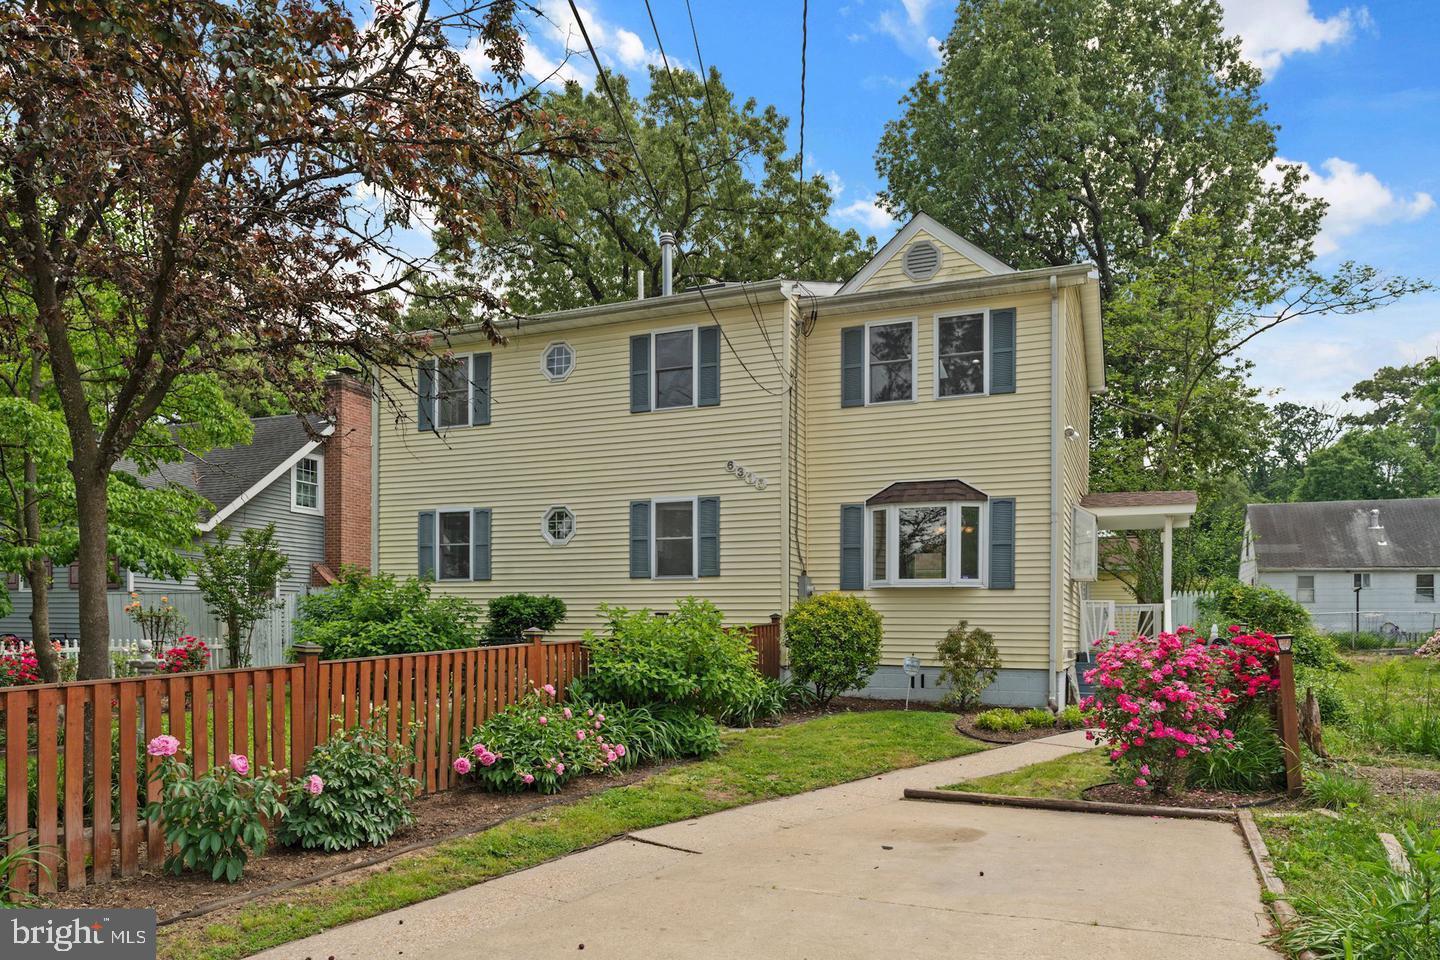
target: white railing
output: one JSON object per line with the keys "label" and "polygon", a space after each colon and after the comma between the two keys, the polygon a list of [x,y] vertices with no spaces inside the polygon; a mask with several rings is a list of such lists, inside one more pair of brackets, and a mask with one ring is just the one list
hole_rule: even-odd
{"label": "white railing", "polygon": [[1107,600],[1085,600],[1082,615],[1082,641],[1087,651],[1094,642],[1108,640],[1112,630],[1119,639],[1130,640],[1138,635],[1155,636],[1163,627],[1163,604],[1125,604]]}

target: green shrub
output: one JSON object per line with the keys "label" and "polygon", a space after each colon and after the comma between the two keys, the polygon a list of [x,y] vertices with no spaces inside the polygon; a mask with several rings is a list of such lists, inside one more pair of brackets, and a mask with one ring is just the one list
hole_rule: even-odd
{"label": "green shrub", "polygon": [[788,687],[783,682],[762,677],[761,683],[755,686],[752,691],[740,699],[719,717],[720,721],[730,726],[745,727],[752,726],[758,721],[773,719],[781,714],[787,706]]}
{"label": "green shrub", "polygon": [[[338,734],[316,747],[305,769],[305,777],[293,783],[287,798],[288,811],[278,833],[279,841],[287,846],[334,851],[354,849],[365,844],[380,846],[402,827],[415,821],[409,806],[419,791],[419,783],[405,772],[414,759],[386,737],[383,713],[372,715],[368,724]],[[318,794],[310,791],[311,776],[319,777],[323,788]]]}
{"label": "green shrub", "polygon": [[1056,715],[1047,709],[1041,708],[1031,708],[1021,712],[1021,717],[1027,728],[1035,728],[1052,727],[1056,725]]}
{"label": "green shrub", "polygon": [[1372,791],[1368,783],[1350,776],[1340,770],[1308,769],[1304,773],[1305,796],[1308,803],[1314,806],[1340,811],[1350,807],[1364,805],[1371,799]]}
{"label": "green shrub", "polygon": [[482,643],[489,645],[507,644],[522,642],[524,630],[536,628],[548,633],[566,619],[567,611],[564,602],[556,596],[515,593],[492,598],[487,604],[487,619],[482,635]]}
{"label": "green shrub", "polygon": [[1284,773],[1284,754],[1282,745],[1267,710],[1253,708],[1234,719],[1234,749],[1219,747],[1207,752],[1195,752],[1186,778],[1190,786],[1205,789],[1244,792],[1257,792],[1274,788]]}
{"label": "green shrub", "polygon": [[[651,708],[619,708],[617,730],[613,736],[631,746],[638,762],[655,762],[673,759],[708,758],[721,750],[720,728],[712,719],[685,707],[664,705]],[[607,724],[612,718],[607,713]]]}
{"label": "green shrub", "polygon": [[471,778],[486,790],[511,793],[532,789],[544,794],[557,793],[564,784],[584,774],[599,772],[627,758],[629,746],[613,739],[604,712],[555,702],[552,687],[528,693],[517,702],[496,713],[472,732],[461,756],[452,760],[453,769],[463,777]]}
{"label": "green shrub", "polygon": [[632,611],[622,607],[601,607],[608,626],[602,631],[587,630],[582,638],[590,654],[590,672],[583,683],[587,696],[599,702],[612,702],[634,707],[661,704],[679,705],[720,718],[763,699],[764,678],[755,669],[756,654],[744,630],[724,628],[722,613],[711,603],[687,596],[669,617],[657,617],[648,610]]}
{"label": "green shrub", "polygon": [[997,732],[1008,732],[1015,733],[1025,730],[1027,725],[1024,715],[1014,710],[1007,708],[993,708],[977,715],[974,722],[976,727],[982,730]]}
{"label": "green shrub", "polygon": [[1353,651],[1360,651],[1384,649],[1390,648],[1396,645],[1386,638],[1377,633],[1372,632],[1336,631],[1328,635],[1339,649]]}
{"label": "green shrub", "polygon": [[950,685],[950,690],[942,701],[963,710],[978,704],[981,694],[994,680],[1002,664],[992,634],[978,627],[970,628],[967,621],[963,620],[951,628],[937,646],[937,660],[941,665],[939,681]]}
{"label": "green shrub", "polygon": [[372,575],[352,568],[344,570],[338,583],[301,599],[293,631],[295,643],[317,643],[327,660],[464,648],[475,645],[481,614],[479,606],[461,597],[431,594],[432,584],[413,577],[400,581],[392,574]]}
{"label": "green shrub", "polygon": [[1086,726],[1083,714],[1079,706],[1072,704],[1060,712],[1055,721],[1057,728],[1068,730],[1080,729]]}
{"label": "green shrub", "polygon": [[209,875],[210,879],[233,883],[240,878],[250,855],[263,855],[269,839],[266,824],[285,815],[282,789],[270,771],[251,771],[247,757],[232,755],[228,765],[218,767],[195,779],[190,766],[177,757],[178,740],[165,734],[152,739],[149,753],[162,758],[152,777],[161,785],[161,800],[147,804],[143,814],[146,820],[162,822],[165,841],[175,850],[165,861],[166,870],[177,874],[190,869]]}
{"label": "green shrub", "polygon": [[1350,720],[1350,712],[1348,702],[1342,693],[1334,672],[1301,665],[1295,668],[1295,685],[1297,701],[1303,705],[1307,688],[1314,691],[1322,720],[1327,723],[1342,725]]}
{"label": "green shrub", "polygon": [[863,686],[878,667],[883,636],[882,618],[864,598],[838,592],[814,595],[792,608],[785,618],[784,629],[792,673],[802,682],[812,685],[819,703],[824,706],[840,693]]}
{"label": "green shrub", "polygon": [[1327,890],[1323,896],[1300,896],[1293,899],[1300,915],[1294,924],[1287,925],[1280,938],[1292,957],[1307,949],[1324,959],[1373,958],[1377,960],[1434,960],[1440,953],[1440,914],[1432,906],[1440,900],[1440,830],[1431,829],[1419,834],[1403,829],[1398,837],[1410,867],[1400,871],[1389,863],[1341,880],[1339,890]]}
{"label": "green shrub", "polygon": [[1271,634],[1294,634],[1312,627],[1309,612],[1300,603],[1281,591],[1262,585],[1246,585],[1233,578],[1219,578],[1212,586],[1212,592],[1200,600],[1197,620],[1206,625],[1217,623],[1223,630],[1227,625],[1236,624]]}

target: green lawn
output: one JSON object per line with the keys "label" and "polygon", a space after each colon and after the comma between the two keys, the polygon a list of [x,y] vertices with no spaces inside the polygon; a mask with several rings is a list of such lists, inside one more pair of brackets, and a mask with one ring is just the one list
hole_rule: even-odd
{"label": "green lawn", "polygon": [[1373,760],[1375,753],[1402,754],[1433,761],[1430,765],[1440,765],[1440,661],[1404,655],[1355,655],[1346,658],[1354,669],[1338,676],[1339,688],[1347,703],[1348,715],[1345,723],[1327,728],[1327,746],[1342,756],[1367,757]]}
{"label": "green lawn", "polygon": [[946,786],[941,789],[969,792],[1018,796],[1071,799],[1081,799],[1081,793],[1086,787],[1112,780],[1113,775],[1103,750],[1097,749],[1080,753],[1074,753],[1008,772],[983,777]]}
{"label": "green lawn", "polygon": [[791,795],[900,768],[976,752],[986,747],[953,732],[954,717],[946,713],[886,711],[835,715],[803,723],[726,734],[723,753],[710,760],[675,767],[638,784],[614,789],[570,804],[556,806],[416,855],[395,860],[391,868],[346,886],[305,888],[253,903],[227,922],[180,924],[160,931],[160,956],[172,960],[218,960],[236,958],[516,871],[630,832],[772,798]]}

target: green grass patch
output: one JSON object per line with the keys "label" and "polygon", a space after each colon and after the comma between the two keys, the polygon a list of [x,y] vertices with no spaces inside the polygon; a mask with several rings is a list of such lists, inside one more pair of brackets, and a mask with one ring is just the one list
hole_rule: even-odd
{"label": "green grass patch", "polygon": [[1071,799],[1081,799],[1081,792],[1087,787],[1114,779],[1102,749],[1064,755],[1056,758],[1012,771],[987,776],[942,787],[947,790],[1017,796]]}
{"label": "green grass patch", "polygon": [[1347,704],[1347,720],[1339,728],[1341,736],[1335,742],[1358,759],[1361,754],[1380,752],[1408,754],[1440,760],[1440,662],[1429,658],[1398,655],[1356,655],[1345,658],[1355,668],[1337,676],[1338,686]]}
{"label": "green grass patch", "polygon": [[308,888],[250,904],[224,923],[161,928],[160,956],[169,960],[230,960],[440,895],[537,864],[634,831],[861,778],[892,770],[984,750],[984,745],[955,734],[949,713],[884,711],[836,715],[789,726],[726,733],[723,753],[710,760],[671,768],[643,782],[528,815],[474,835],[440,845],[424,854],[398,859],[389,869],[345,886]]}

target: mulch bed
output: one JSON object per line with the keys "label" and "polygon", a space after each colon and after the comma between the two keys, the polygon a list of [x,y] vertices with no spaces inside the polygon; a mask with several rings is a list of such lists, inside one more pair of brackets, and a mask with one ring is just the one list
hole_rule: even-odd
{"label": "mulch bed", "polygon": [[1081,795],[1084,800],[1141,805],[1204,809],[1230,809],[1273,805],[1287,799],[1281,793],[1269,793],[1259,794],[1195,789],[1179,792],[1171,796],[1160,796],[1147,789],[1138,788],[1117,782],[1108,782],[1083,789]]}
{"label": "mulch bed", "polygon": [[412,849],[433,845],[458,834],[473,833],[544,807],[572,802],[611,788],[639,782],[674,764],[660,764],[633,769],[617,775],[578,777],[557,794],[544,797],[535,793],[495,794],[468,786],[419,797],[412,806],[417,822],[395,833],[385,846],[333,853],[273,847],[263,857],[250,860],[241,879],[233,884],[217,883],[194,873],[175,875],[151,872],[47,896],[47,906],[62,908],[154,908],[162,922],[196,910],[202,910],[239,897],[258,897],[278,886],[290,886],[322,880],[333,883],[347,882],[344,878],[329,876],[339,871],[359,871]]}
{"label": "mulch bed", "polygon": [[1376,793],[1388,796],[1401,796],[1420,792],[1440,794],[1440,770],[1394,766],[1383,767],[1358,765],[1352,768],[1355,775],[1370,783]]}
{"label": "mulch bed", "polygon": [[1056,726],[1030,728],[1019,731],[998,731],[981,729],[975,725],[975,718],[979,712],[959,715],[954,728],[962,735],[988,743],[1006,745],[1030,741],[1069,732],[1069,729]]}

